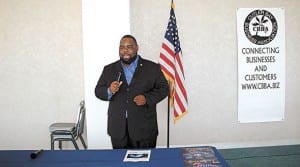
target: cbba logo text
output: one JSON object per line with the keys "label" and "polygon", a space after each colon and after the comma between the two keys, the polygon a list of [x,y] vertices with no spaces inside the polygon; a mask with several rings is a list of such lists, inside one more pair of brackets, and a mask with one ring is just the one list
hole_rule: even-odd
{"label": "cbba logo text", "polygon": [[265,10],[256,10],[252,12],[246,17],[244,24],[244,31],[247,38],[253,43],[259,45],[263,45],[267,44],[273,40],[277,34],[278,26],[277,22],[274,16],[269,12]]}

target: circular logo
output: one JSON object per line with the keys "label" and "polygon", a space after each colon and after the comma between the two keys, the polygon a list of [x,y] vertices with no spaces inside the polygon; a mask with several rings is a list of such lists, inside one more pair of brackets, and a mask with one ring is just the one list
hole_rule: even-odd
{"label": "circular logo", "polygon": [[252,12],[246,17],[246,18],[244,22],[244,31],[247,38],[253,43],[259,45],[263,45],[267,44],[273,40],[277,34],[278,26],[277,22],[274,16],[269,11],[265,10],[256,10]]}

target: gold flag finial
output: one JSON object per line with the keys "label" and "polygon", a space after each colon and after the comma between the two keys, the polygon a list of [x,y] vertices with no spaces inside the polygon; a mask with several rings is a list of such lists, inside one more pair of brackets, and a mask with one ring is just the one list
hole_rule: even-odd
{"label": "gold flag finial", "polygon": [[175,3],[174,5],[173,0],[171,2],[171,9],[172,7],[174,11],[175,9]]}

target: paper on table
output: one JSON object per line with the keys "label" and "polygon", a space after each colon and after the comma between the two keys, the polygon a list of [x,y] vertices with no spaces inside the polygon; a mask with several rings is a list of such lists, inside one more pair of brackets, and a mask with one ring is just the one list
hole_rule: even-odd
{"label": "paper on table", "polygon": [[151,152],[151,150],[127,150],[126,154],[123,161],[126,162],[134,162],[145,161],[149,161]]}

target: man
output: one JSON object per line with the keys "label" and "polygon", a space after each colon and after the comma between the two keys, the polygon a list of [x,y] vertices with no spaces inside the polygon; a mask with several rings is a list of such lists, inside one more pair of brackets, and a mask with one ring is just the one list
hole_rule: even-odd
{"label": "man", "polygon": [[169,91],[168,83],[160,69],[159,65],[151,61],[142,58],[138,53],[138,45],[136,39],[130,35],[125,35],[120,39],[119,52],[120,60],[117,61],[105,66],[97,84],[95,90],[95,94],[99,99],[109,101],[108,114],[108,133],[111,138],[112,145],[114,149],[141,148],[155,148],[158,132],[156,105],[168,95]]}

